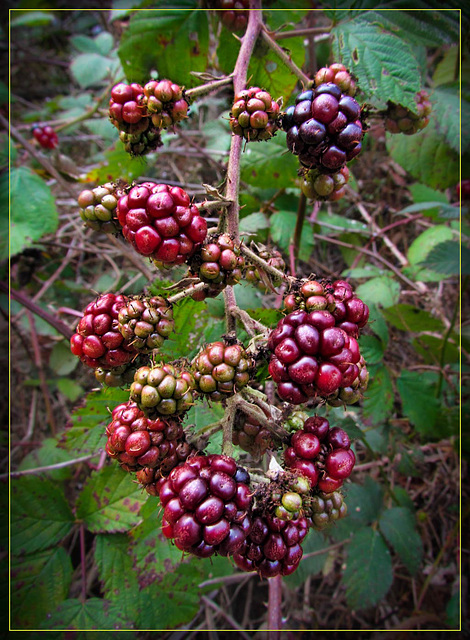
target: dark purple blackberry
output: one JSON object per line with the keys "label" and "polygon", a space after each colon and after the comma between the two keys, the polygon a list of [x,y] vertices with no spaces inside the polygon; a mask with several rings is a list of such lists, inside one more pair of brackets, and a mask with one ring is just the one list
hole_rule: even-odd
{"label": "dark purple blackberry", "polygon": [[341,90],[334,82],[321,84],[315,89],[304,91],[296,99],[296,105],[288,108],[282,119],[282,127],[287,132],[286,140],[289,150],[299,157],[300,162],[307,168],[317,168],[321,173],[335,174],[350,160],[360,153],[363,131],[360,106],[351,96],[342,94]]}

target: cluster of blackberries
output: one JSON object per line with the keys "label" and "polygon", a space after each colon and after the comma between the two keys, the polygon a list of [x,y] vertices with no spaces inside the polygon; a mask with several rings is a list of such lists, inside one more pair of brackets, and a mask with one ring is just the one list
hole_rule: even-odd
{"label": "cluster of blackberries", "polygon": [[385,127],[387,131],[393,134],[402,133],[406,135],[411,135],[415,134],[426,127],[429,122],[432,109],[432,104],[426,91],[422,90],[416,94],[416,113],[398,104],[389,102],[385,117]]}
{"label": "cluster of blackberries", "polygon": [[40,125],[35,125],[31,130],[34,137],[41,147],[45,149],[55,149],[58,145],[58,136],[56,132],[52,127],[48,125],[44,126]]}
{"label": "cluster of blackberries", "polygon": [[269,140],[279,128],[279,118],[280,110],[279,103],[273,100],[271,96],[268,92],[257,87],[251,87],[240,92],[235,96],[235,100],[231,110],[230,119],[230,126],[233,133],[243,137],[246,141],[263,140]]}

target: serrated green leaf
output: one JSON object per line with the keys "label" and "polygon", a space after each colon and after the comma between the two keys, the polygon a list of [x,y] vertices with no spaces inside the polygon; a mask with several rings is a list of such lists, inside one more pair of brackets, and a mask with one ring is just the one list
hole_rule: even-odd
{"label": "serrated green leaf", "polygon": [[434,282],[442,280],[442,275],[422,266],[422,262],[425,261],[428,255],[432,249],[442,243],[454,239],[454,234],[449,227],[442,225],[437,225],[427,229],[418,236],[411,244],[408,250],[408,258],[410,265],[404,269],[405,273],[416,280],[421,280],[427,282]]}
{"label": "serrated green leaf", "polygon": [[387,347],[389,339],[389,335],[387,323],[382,313],[375,304],[376,303],[372,303],[368,305],[369,307],[369,320],[368,325],[373,332],[379,337],[382,342],[384,349]]}
{"label": "serrated green leaf", "polygon": [[49,358],[49,367],[58,375],[65,376],[71,373],[77,366],[79,361],[76,356],[73,355],[70,350],[70,344],[65,341],[60,341],[54,345]]}
{"label": "serrated green leaf", "polygon": [[67,596],[72,576],[73,570],[70,557],[63,548],[61,547],[19,558],[12,556],[11,567],[11,587],[13,623],[13,628],[37,628],[46,617],[48,613],[61,603]]}
{"label": "serrated green leaf", "polygon": [[133,481],[129,474],[124,471],[118,465],[114,464],[93,473],[87,480],[76,502],[76,508],[77,518],[82,519],[89,530],[95,533],[123,532],[128,530],[140,522],[139,510],[146,498],[143,494],[140,486]]}
{"label": "serrated green leaf", "polygon": [[85,53],[76,57],[72,62],[70,66],[70,70],[74,79],[78,83],[81,88],[87,88],[98,84],[106,78],[112,71],[115,66],[115,62],[109,58],[97,53]]}
{"label": "serrated green leaf", "polygon": [[84,405],[75,409],[71,417],[71,424],[67,426],[60,439],[59,446],[73,452],[77,456],[98,453],[105,443],[105,425],[111,421],[111,411],[116,405],[129,401],[129,392],[118,388],[105,388],[98,391],[93,391],[86,396]]}
{"label": "serrated green leaf", "polygon": [[349,518],[362,526],[370,524],[379,518],[383,503],[383,490],[379,483],[368,476],[365,477],[364,485],[354,484],[348,485],[346,491],[347,495],[348,515]]}
{"label": "serrated green leaf", "polygon": [[405,169],[416,179],[430,187],[441,190],[454,186],[459,181],[459,155],[447,145],[437,130],[435,120],[432,115],[430,121],[426,128],[414,135],[408,136],[400,134],[396,135],[386,133],[386,143],[387,149],[393,160]]}
{"label": "serrated green leaf", "polygon": [[295,185],[298,167],[298,161],[295,156],[287,151],[284,132],[279,132],[269,142],[249,143],[241,157],[241,179],[249,184],[255,184],[259,188],[274,188],[278,189],[291,187]]}
{"label": "serrated green leaf", "polygon": [[84,395],[84,388],[79,384],[73,380],[68,378],[63,378],[56,381],[58,390],[69,400],[72,402],[76,402],[80,397]]}
{"label": "serrated green leaf", "polygon": [[398,301],[400,293],[400,286],[398,282],[389,276],[382,276],[370,279],[368,282],[360,285],[356,288],[357,295],[368,305],[373,303],[383,308],[387,308],[395,305]]}
{"label": "serrated green leaf", "polygon": [[200,83],[190,72],[206,72],[209,48],[208,18],[206,11],[193,10],[197,6],[194,0],[183,0],[177,4],[180,8],[154,11],[145,10],[136,12],[132,17],[127,28],[122,37],[118,52],[126,77],[131,81],[144,83],[148,81],[152,69],[158,69],[159,79],[168,78],[180,85],[191,87]]}
{"label": "serrated green leaf", "polygon": [[383,535],[412,575],[416,574],[422,561],[423,551],[422,541],[416,529],[416,523],[414,515],[409,509],[402,507],[394,507],[383,512],[379,520],[379,527]]}
{"label": "serrated green leaf", "polygon": [[450,204],[441,203],[438,201],[431,201],[427,202],[420,202],[406,207],[396,214],[399,215],[407,213],[422,213],[422,214],[433,218],[452,219],[458,219],[460,215],[459,208]]}
{"label": "serrated green leaf", "polygon": [[417,332],[430,331],[441,332],[445,329],[442,321],[434,317],[429,313],[412,305],[404,304],[399,304],[391,308],[384,310],[383,314],[386,320],[396,328],[403,331],[412,332]]}
{"label": "serrated green leaf", "polygon": [[394,397],[392,384],[389,372],[386,367],[380,367],[372,376],[364,397],[363,404],[364,416],[371,419],[374,425],[384,422],[387,418],[392,410]]}
{"label": "serrated green leaf", "polygon": [[276,0],[275,9],[273,10],[263,8],[263,18],[270,31],[275,31],[283,26],[282,33],[288,32],[289,28],[293,28],[293,24],[299,22],[304,18],[308,11],[312,7],[310,0],[296,0],[296,5],[295,9],[291,8],[293,3],[289,0]]}
{"label": "serrated green leaf", "polygon": [[348,546],[346,568],[341,578],[346,588],[346,596],[349,607],[356,609],[365,609],[378,603],[386,594],[390,588],[393,580],[392,564],[389,550],[382,536],[379,532],[369,528],[365,528],[355,534]]}
{"label": "serrated green leaf", "polygon": [[162,520],[162,511],[157,500],[149,498],[141,510],[142,522],[130,532],[130,545],[129,549],[136,578],[141,588],[151,585],[157,580],[161,581],[167,572],[172,571],[181,561],[181,551],[161,534]]}
{"label": "serrated green leaf", "polygon": [[[70,459],[69,453],[59,448],[56,438],[47,438],[42,441],[41,445],[33,450],[24,458],[19,466],[19,470],[27,470],[43,466],[47,466],[66,461]],[[68,478],[72,475],[73,466],[69,466],[63,468],[55,469],[44,472],[48,477],[56,481],[60,481]]]}
{"label": "serrated green leaf", "polygon": [[384,353],[383,343],[379,340],[373,336],[368,335],[364,335],[360,337],[359,342],[361,353],[365,360],[368,365],[374,364],[378,364],[382,360]]}
{"label": "serrated green leaf", "polygon": [[55,611],[51,612],[43,623],[40,628],[45,629],[82,630],[102,630],[125,629],[126,624],[119,606],[100,598],[92,598],[85,601],[76,598],[65,600],[59,605]]}
{"label": "serrated green leaf", "polygon": [[437,365],[439,364],[442,356],[442,351],[445,345],[445,352],[443,358],[443,364],[447,364],[458,363],[460,354],[458,343],[458,336],[456,335],[446,340],[442,337],[438,337],[433,335],[422,335],[412,340],[412,344],[417,353],[421,356],[426,363]]}
{"label": "serrated green leaf", "polygon": [[437,131],[444,137],[446,142],[452,149],[458,153],[464,153],[468,148],[470,144],[470,138],[464,134],[460,145],[460,122],[468,122],[470,115],[470,103],[465,99],[468,92],[468,86],[461,88],[459,82],[439,86],[434,89],[432,97],[433,101],[433,110],[437,125]]}
{"label": "serrated green leaf", "polygon": [[0,240],[0,260],[7,259],[9,254],[8,237],[10,241],[10,255],[13,256],[32,244],[46,234],[55,232],[58,224],[58,214],[50,187],[38,176],[26,167],[13,167],[10,172],[10,184],[8,180],[8,172],[0,175],[0,190],[3,194],[5,210],[8,211],[8,193],[10,193],[10,226],[8,226],[8,216],[2,216]]}
{"label": "serrated green leaf", "polygon": [[50,481],[43,478],[25,476],[12,481],[11,508],[12,533],[11,542],[12,554],[28,554],[43,550],[58,544],[72,529],[75,519],[61,489]]}
{"label": "serrated green leaf", "polygon": [[432,271],[447,275],[454,275],[460,273],[466,275],[470,273],[470,249],[453,240],[448,240],[434,246],[429,252],[424,260],[418,263],[421,266]]}
{"label": "serrated green leaf", "polygon": [[385,32],[377,26],[368,23],[362,16],[358,17],[331,29],[332,47],[336,59],[340,59],[357,78],[362,91],[366,94],[367,100],[376,105],[384,106],[387,99],[412,110],[416,108],[415,95],[421,89],[418,65],[410,45],[397,36]]}
{"label": "serrated green leaf", "polygon": [[439,402],[435,395],[435,390],[436,378],[432,373],[403,370],[400,375],[397,381],[397,387],[402,401],[403,415],[409,419],[419,433],[425,435],[433,433],[436,420],[439,408]]}
{"label": "serrated green leaf", "polygon": [[204,320],[207,316],[207,305],[189,298],[185,298],[175,304],[173,311],[175,323],[175,330],[165,342],[160,352],[163,356],[167,355],[172,360],[182,356],[190,359],[194,356],[201,341],[205,339],[204,332]]}

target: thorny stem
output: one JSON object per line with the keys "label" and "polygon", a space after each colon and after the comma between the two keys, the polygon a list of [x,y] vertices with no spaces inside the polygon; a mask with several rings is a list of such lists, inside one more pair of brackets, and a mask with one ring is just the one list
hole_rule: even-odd
{"label": "thorny stem", "polygon": [[230,201],[226,200],[216,200],[212,201],[206,201],[199,203],[194,204],[199,211],[211,211],[216,210],[220,208],[226,208],[234,204]]}
{"label": "thorny stem", "polygon": [[269,591],[268,600],[268,636],[269,640],[280,640],[280,630],[282,627],[282,612],[281,608],[282,596],[282,578],[280,574],[268,580],[268,587]]}
{"label": "thorny stem", "polygon": [[260,334],[267,335],[270,330],[266,326],[255,320],[245,311],[237,307],[233,307],[231,310],[231,314],[241,321],[244,326],[245,330],[253,337]]}
{"label": "thorny stem", "polygon": [[233,76],[229,76],[218,80],[212,81],[207,83],[191,89],[185,90],[184,94],[188,99],[192,100],[197,97],[203,96],[211,92],[216,89],[232,84],[233,80]]}
{"label": "thorny stem", "polygon": [[332,28],[326,27],[311,27],[307,28],[289,31],[279,32],[273,32],[270,34],[273,39],[277,40],[303,36],[310,36],[328,34]]}
{"label": "thorny stem", "polygon": [[[439,365],[439,377],[436,389],[436,398],[440,397],[444,376],[444,372],[445,356],[449,339],[455,325],[460,307],[460,292],[455,303],[451,321],[449,326],[443,339],[443,345],[441,351]],[[461,291],[465,291],[470,277],[466,276],[462,284]]]}
{"label": "thorny stem", "polygon": [[226,319],[226,325],[227,333],[236,332],[236,318],[233,310],[237,309],[237,305],[235,296],[234,291],[232,286],[227,286],[224,290],[225,311]]}
{"label": "thorny stem", "polygon": [[0,480],[9,477],[13,478],[20,477],[26,475],[32,475],[63,468],[69,466],[86,462],[95,457],[96,457],[96,453],[91,455],[85,456],[79,458],[68,460],[50,465],[44,466],[18,471],[11,472],[10,474],[0,474]]}
{"label": "thorny stem", "polygon": [[180,300],[190,296],[195,293],[204,289],[207,285],[203,282],[198,282],[190,287],[179,292],[168,298],[167,301],[172,304],[176,303]]}
{"label": "thorny stem", "polygon": [[86,559],[85,536],[85,525],[82,523],[80,526],[80,548],[81,570],[81,597],[84,604],[86,597],[86,588],[87,584],[86,575]]}
{"label": "thorny stem", "polygon": [[285,52],[283,48],[278,45],[271,34],[264,28],[261,32],[261,37],[265,44],[267,44],[293,73],[302,83],[305,88],[312,86],[313,82],[293,61],[288,53]]}
{"label": "thorny stem", "polygon": [[[293,242],[294,248],[294,254],[295,258],[298,258],[303,227],[306,211],[306,204],[307,200],[305,194],[301,192],[298,205],[296,224],[294,232]],[[295,275],[294,273],[291,275]]]}

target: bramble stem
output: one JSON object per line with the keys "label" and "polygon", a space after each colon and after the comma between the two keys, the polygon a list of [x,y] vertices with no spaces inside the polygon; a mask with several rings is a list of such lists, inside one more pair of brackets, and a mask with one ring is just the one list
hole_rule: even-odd
{"label": "bramble stem", "polygon": [[[299,200],[298,207],[296,223],[293,240],[294,248],[294,254],[295,258],[298,258],[303,227],[304,219],[305,221],[306,205],[307,200],[305,194],[301,192]],[[294,273],[291,275],[295,275]]]}
{"label": "bramble stem", "polygon": [[287,280],[288,276],[283,272],[272,266],[266,261],[242,243],[240,246],[240,252],[248,258],[249,258],[251,262],[262,268],[262,269],[276,278],[282,280]]}
{"label": "bramble stem", "polygon": [[313,80],[308,77],[293,61],[289,54],[281,47],[276,42],[271,34],[264,28],[261,32],[261,37],[263,40],[276,54],[292,72],[302,83],[306,89],[313,85]]}
{"label": "bramble stem", "polygon": [[232,84],[233,80],[233,76],[229,76],[218,80],[212,81],[194,88],[186,90],[184,94],[188,99],[192,100],[195,98],[206,95],[216,89]]}
{"label": "bramble stem", "polygon": [[282,596],[282,578],[280,574],[276,576],[268,579],[269,594],[268,599],[268,636],[269,640],[279,640],[281,636],[280,634],[280,630],[282,626],[282,612],[281,608]]}
{"label": "bramble stem", "polygon": [[199,282],[179,292],[168,298],[167,301],[172,304],[176,303],[180,300],[190,296],[199,291],[203,290],[207,285],[203,282]]}

